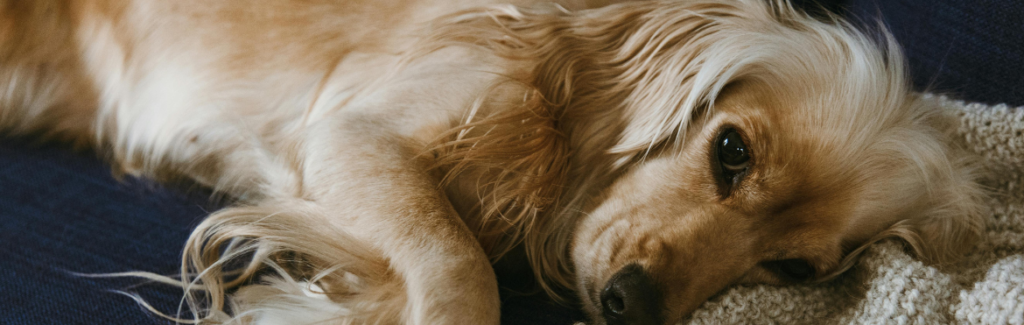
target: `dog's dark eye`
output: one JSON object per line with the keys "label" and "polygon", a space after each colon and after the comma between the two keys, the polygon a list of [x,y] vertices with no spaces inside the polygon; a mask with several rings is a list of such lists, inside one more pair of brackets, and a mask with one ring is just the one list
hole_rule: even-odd
{"label": "dog's dark eye", "polygon": [[750,158],[749,151],[739,133],[733,129],[728,129],[719,136],[718,147],[718,160],[722,167],[722,171],[729,179],[745,170],[747,168]]}
{"label": "dog's dark eye", "polygon": [[763,262],[762,265],[766,268],[776,273],[787,280],[798,282],[805,281],[813,277],[815,273],[815,269],[805,260],[801,259],[785,259],[787,260],[782,260]]}

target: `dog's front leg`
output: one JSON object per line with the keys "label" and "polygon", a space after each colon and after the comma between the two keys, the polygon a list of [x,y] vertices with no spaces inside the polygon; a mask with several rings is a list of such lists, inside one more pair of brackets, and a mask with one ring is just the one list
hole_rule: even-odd
{"label": "dog's front leg", "polygon": [[380,250],[404,281],[408,297],[407,322],[411,324],[499,324],[498,288],[493,270],[483,250],[429,175],[422,163],[415,160],[422,149],[396,132],[394,122],[374,118],[349,116],[322,121],[308,130],[303,163],[303,196],[326,208],[334,226],[344,229]]}

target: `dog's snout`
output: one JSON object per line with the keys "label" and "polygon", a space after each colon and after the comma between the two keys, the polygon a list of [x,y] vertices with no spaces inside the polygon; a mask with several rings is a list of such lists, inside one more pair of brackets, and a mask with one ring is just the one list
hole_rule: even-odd
{"label": "dog's snout", "polygon": [[608,325],[634,325],[661,324],[661,293],[655,285],[653,280],[642,267],[636,264],[630,264],[619,271],[608,281],[600,296],[605,320]]}

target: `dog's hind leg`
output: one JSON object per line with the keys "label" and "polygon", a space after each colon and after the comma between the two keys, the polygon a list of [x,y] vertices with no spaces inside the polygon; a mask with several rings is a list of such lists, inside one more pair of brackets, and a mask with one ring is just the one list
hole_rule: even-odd
{"label": "dog's hind leg", "polygon": [[1,1],[0,6],[0,132],[17,135],[31,133],[83,145],[94,143],[92,128],[96,109],[97,98],[72,48],[71,21],[67,3],[56,1]]}

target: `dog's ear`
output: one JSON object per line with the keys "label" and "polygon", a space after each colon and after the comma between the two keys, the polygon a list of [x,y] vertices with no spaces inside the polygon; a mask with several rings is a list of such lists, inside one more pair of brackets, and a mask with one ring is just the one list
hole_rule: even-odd
{"label": "dog's ear", "polygon": [[[769,71],[777,68],[770,65],[791,49],[774,33],[764,33],[765,29],[778,28],[779,22],[805,15],[784,2],[714,2],[694,1],[668,4],[655,2],[600,9],[574,17],[562,44],[570,44],[566,57],[579,59],[576,65],[565,65],[572,60],[547,60],[551,64],[559,64],[543,70],[543,75],[558,76],[574,87],[573,92],[565,91],[574,107],[571,112],[594,111],[596,107],[617,105],[603,112],[615,112],[618,137],[608,152],[618,155],[620,165],[662,144],[673,142],[680,145],[691,121],[713,108],[717,97],[728,85],[762,77]],[[575,67],[576,71],[564,71],[566,66]],[[563,91],[569,87],[555,87]]]}
{"label": "dog's ear", "polygon": [[[851,249],[837,267],[830,274],[817,279],[824,281],[835,277],[855,265],[860,255],[874,243],[888,239],[902,240],[917,258],[929,265],[946,265],[956,262],[966,253],[974,248],[984,229],[984,216],[988,211],[984,201],[987,194],[983,187],[978,183],[981,173],[985,168],[980,157],[965,148],[962,137],[956,134],[960,125],[959,116],[951,110],[941,107],[933,99],[926,100],[912,94],[902,111],[909,116],[901,129],[899,139],[889,143],[905,143],[912,138],[913,145],[887,149],[892,153],[898,152],[899,158],[884,165],[897,169],[897,173],[885,175],[887,186],[904,189],[904,193],[880,192],[870,196],[899,196],[888,200],[895,200],[902,209],[886,219],[889,226]],[[867,207],[879,206],[882,211],[892,205],[884,200]]]}
{"label": "dog's ear", "polygon": [[615,38],[595,43],[593,48],[583,50],[597,69],[614,73],[584,80],[599,80],[605,84],[594,85],[596,89],[610,90],[620,96],[611,102],[622,106],[617,111],[625,115],[619,119],[624,122],[619,138],[610,151],[627,157],[642,153],[675,136],[683,134],[691,119],[713,103],[718,94],[726,85],[747,73],[748,63],[762,61],[759,53],[751,50],[742,38],[743,25],[772,19],[763,8],[746,4],[694,2],[681,5],[668,6],[653,4],[646,6],[632,6],[627,10],[616,9],[616,14],[596,15],[602,19],[583,19],[573,32],[587,40],[594,35],[608,35]]}
{"label": "dog's ear", "polygon": [[933,99],[914,98],[911,104],[913,110],[921,112],[920,122],[926,125],[932,130],[943,147],[944,157],[935,157],[938,161],[925,162],[930,168],[930,174],[926,183],[926,203],[915,216],[893,226],[899,238],[903,238],[923,262],[933,264],[946,264],[954,262],[974,246],[984,228],[983,216],[987,210],[984,204],[985,192],[978,182],[979,176],[984,167],[979,156],[965,148],[962,138],[956,134],[961,122],[959,116],[949,108],[942,107]]}
{"label": "dog's ear", "polygon": [[964,183],[950,186],[940,193],[934,193],[930,201],[931,206],[919,212],[918,216],[896,223],[889,231],[894,235],[904,240],[917,256],[921,260],[928,264],[939,265],[949,264],[957,261],[967,252],[974,247],[983,230],[983,223],[981,217],[984,210],[979,201],[980,191],[974,183]]}
{"label": "dog's ear", "polygon": [[470,12],[452,16],[432,44],[470,43],[487,48],[503,57],[535,62],[531,76],[523,81],[536,87],[556,113],[580,115],[591,119],[595,116],[606,116],[606,122],[621,124],[608,126],[618,135],[610,152],[628,155],[642,152],[682,132],[698,110],[713,102],[725,85],[752,72],[752,66],[769,60],[776,52],[772,40],[760,39],[753,32],[764,26],[776,26],[780,15],[798,15],[791,7],[757,2],[688,2],[668,3],[652,1],[632,3],[576,12],[568,12],[553,8],[493,7],[483,12]]}
{"label": "dog's ear", "polygon": [[[960,136],[956,134],[960,121],[956,113],[939,105],[932,99],[912,98],[905,109],[913,116],[913,126],[921,136],[913,147],[903,151],[914,167],[901,173],[897,178],[912,179],[913,186],[900,185],[916,192],[905,197],[917,203],[901,202],[908,206],[891,226],[848,254],[834,275],[854,265],[859,254],[875,242],[890,238],[898,238],[907,244],[917,258],[930,265],[942,265],[954,263],[975,246],[983,231],[984,224],[983,217],[988,210],[984,203],[986,192],[979,183],[980,174],[984,169],[980,157],[966,149]],[[891,183],[901,183],[897,179]]]}

